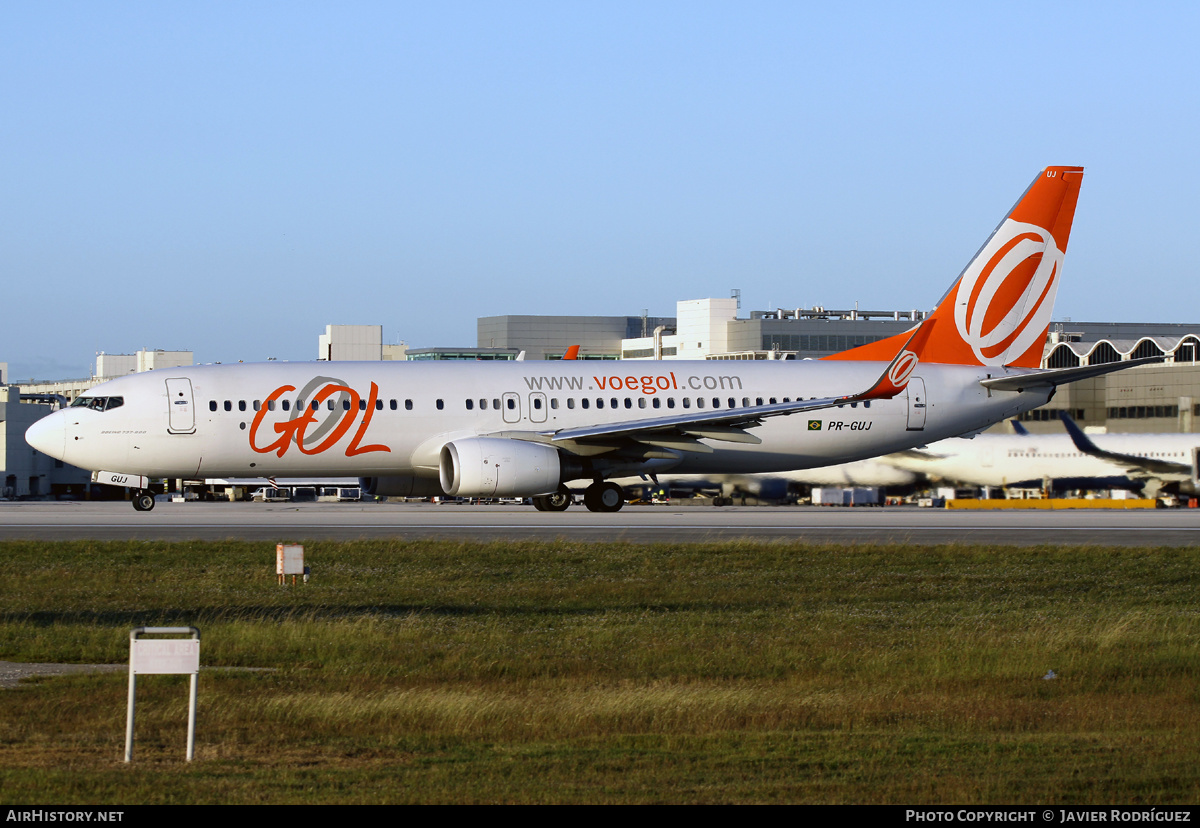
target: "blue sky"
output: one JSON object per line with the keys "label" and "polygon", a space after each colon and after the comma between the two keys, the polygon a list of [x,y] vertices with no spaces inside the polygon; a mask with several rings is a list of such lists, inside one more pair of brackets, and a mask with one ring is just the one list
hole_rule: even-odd
{"label": "blue sky", "polygon": [[198,362],[313,358],[325,324],[383,324],[386,341],[421,346],[474,345],[477,316],[511,313],[673,315],[675,300],[742,292],[744,311],[775,306],[930,308],[1042,166],[1073,163],[1088,168],[1054,318],[1200,323],[1196,268],[1200,5],[1185,3],[992,4],[737,2],[341,2],[7,3],[0,36],[0,262],[4,278],[0,355],[15,379],[86,376],[98,350],[128,354],[140,348],[194,349]]}

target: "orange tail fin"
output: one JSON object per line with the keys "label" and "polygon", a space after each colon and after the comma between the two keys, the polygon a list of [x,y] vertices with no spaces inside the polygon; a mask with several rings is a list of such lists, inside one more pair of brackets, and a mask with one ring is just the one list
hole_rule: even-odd
{"label": "orange tail fin", "polygon": [[911,331],[825,358],[832,360],[891,360],[912,340],[914,355],[923,362],[989,366],[1039,367],[1080,188],[1083,167],[1047,167],[1036,179],[964,270],[957,281],[921,327],[927,329],[924,335],[913,339]]}

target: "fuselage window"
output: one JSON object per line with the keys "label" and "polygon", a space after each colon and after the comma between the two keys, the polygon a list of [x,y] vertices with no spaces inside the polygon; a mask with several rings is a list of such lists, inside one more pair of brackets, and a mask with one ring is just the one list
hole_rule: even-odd
{"label": "fuselage window", "polygon": [[261,409],[261,400],[254,400],[252,404],[253,410],[257,412]]}
{"label": "fuselage window", "polygon": [[704,409],[704,398],[696,398],[696,405],[698,409]]}
{"label": "fuselage window", "polygon": [[[749,398],[743,398],[742,401],[742,406],[745,407],[749,407],[750,405]],[[761,404],[761,401],[758,403]]]}
{"label": "fuselage window", "polygon": [[413,410],[413,401],[410,399],[405,399],[405,410]]}
{"label": "fuselage window", "polygon": [[225,400],[223,404],[224,410],[228,412],[232,410],[232,404],[230,400]]}
{"label": "fuselage window", "polygon": [[652,400],[652,404],[655,409],[661,408],[661,399],[656,397]]}
{"label": "fuselage window", "polygon": [[[342,399],[342,407],[343,411],[350,411],[350,403],[349,399]],[[330,410],[334,410],[334,403],[331,399],[328,406]]]}
{"label": "fuselage window", "polygon": [[619,408],[619,403],[617,398],[610,398],[610,407],[614,409]]}
{"label": "fuselage window", "polygon": [[864,404],[864,408],[870,408],[871,403],[868,399],[868,401],[864,401],[863,406]]}
{"label": "fuselage window", "polygon": [[728,398],[728,406],[726,407],[732,408],[737,407],[736,398]]}
{"label": "fuselage window", "polygon": [[360,412],[366,410],[366,399],[360,398],[358,402],[358,408]]}
{"label": "fuselage window", "polygon": [[777,402],[776,398],[772,397],[770,398],[769,399],[769,404],[773,405],[777,403]]}
{"label": "fuselage window", "polygon": [[691,399],[686,397],[682,399],[682,404],[683,408],[687,409],[691,408]]}
{"label": "fuselage window", "polygon": [[557,410],[559,406],[557,398],[550,398],[550,405],[551,409]]}
{"label": "fuselage window", "polygon": [[479,406],[480,410],[487,410],[488,406],[486,397],[479,400]]}
{"label": "fuselage window", "polygon": [[585,409],[589,408],[589,402],[588,398],[581,398],[580,405],[581,403],[581,408]]}
{"label": "fuselage window", "polygon": [[670,410],[675,408],[675,400],[672,396],[667,399],[667,406]]}
{"label": "fuselage window", "polygon": [[285,399],[286,400],[282,400],[282,411],[286,411],[290,410],[290,401]]}
{"label": "fuselage window", "polygon": [[763,398],[759,397],[760,398],[756,398],[756,402],[755,405],[757,406],[761,406],[765,403],[763,403]]}
{"label": "fuselage window", "polygon": [[[310,401],[310,406],[311,410],[316,411],[318,410],[320,405],[318,401],[312,400],[314,401]],[[333,400],[328,401],[328,406],[329,410],[333,410]]]}
{"label": "fuselage window", "polygon": [[505,402],[509,410],[514,410],[516,406],[515,405],[515,400],[509,397]]}
{"label": "fuselage window", "polygon": [[633,406],[632,399],[627,396],[624,400],[624,404],[626,409],[631,409]]}
{"label": "fuselage window", "polygon": [[568,409],[575,409],[575,402],[574,398],[567,398],[567,402],[566,404]]}
{"label": "fuselage window", "polygon": [[642,397],[638,399],[638,406],[641,410],[646,408],[646,397]]}
{"label": "fuselage window", "polygon": [[542,410],[542,399],[535,397],[533,400],[533,406],[535,410]]}
{"label": "fuselage window", "polygon": [[[217,411],[218,407],[217,402],[214,400],[209,402],[210,411]],[[74,403],[72,405],[74,406],[78,403]]]}
{"label": "fuselage window", "polygon": [[597,398],[596,401],[596,406],[599,410],[604,408],[604,402],[602,398]]}
{"label": "fuselage window", "polygon": [[492,398],[492,408],[496,410],[501,410],[501,405],[500,400],[497,398]]}
{"label": "fuselage window", "polygon": [[378,398],[377,398],[375,402],[375,410],[383,410],[383,400]]}
{"label": "fuselage window", "polygon": [[436,399],[436,410],[444,410],[444,403],[443,399]]}
{"label": "fuselage window", "polygon": [[474,401],[469,398],[465,400],[465,406],[467,411],[473,410],[474,406]]}
{"label": "fuselage window", "polygon": [[398,409],[398,403],[396,399],[389,399],[389,406],[390,410],[395,411]]}
{"label": "fuselage window", "polygon": [[717,409],[720,407],[720,402],[719,398],[712,398],[712,408]]}

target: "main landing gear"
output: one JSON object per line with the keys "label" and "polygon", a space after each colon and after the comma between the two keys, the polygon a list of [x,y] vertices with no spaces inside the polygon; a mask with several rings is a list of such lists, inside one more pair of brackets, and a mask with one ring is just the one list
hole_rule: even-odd
{"label": "main landing gear", "polygon": [[149,511],[153,509],[155,504],[155,499],[153,494],[146,490],[137,490],[134,494],[132,502],[135,510],[140,511]]}
{"label": "main landing gear", "polygon": [[584,490],[584,504],[592,512],[618,512],[623,506],[625,501],[623,491],[619,485],[611,482],[597,481]]}
{"label": "main landing gear", "polygon": [[[611,482],[597,481],[584,490],[584,504],[588,510],[595,512],[615,512],[620,510],[625,502],[623,491],[619,485]],[[533,497],[532,501],[535,508],[540,511],[564,511],[571,505],[573,498],[569,490],[564,487],[553,494]]]}

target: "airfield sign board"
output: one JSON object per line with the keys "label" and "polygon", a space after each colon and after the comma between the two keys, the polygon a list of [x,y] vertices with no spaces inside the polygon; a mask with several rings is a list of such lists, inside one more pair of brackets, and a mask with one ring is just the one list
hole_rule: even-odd
{"label": "airfield sign board", "polygon": [[138,674],[188,674],[197,673],[199,669],[199,639],[146,639],[138,638],[131,641],[131,670]]}

